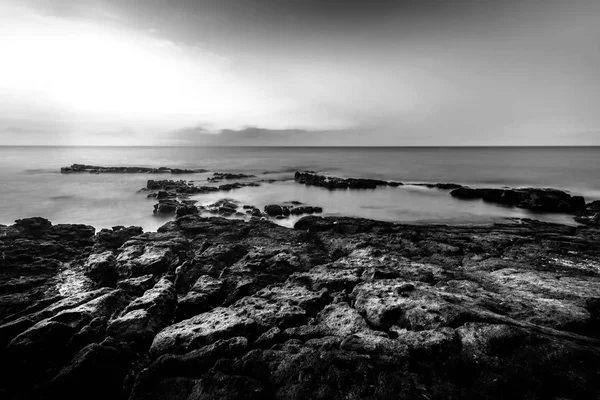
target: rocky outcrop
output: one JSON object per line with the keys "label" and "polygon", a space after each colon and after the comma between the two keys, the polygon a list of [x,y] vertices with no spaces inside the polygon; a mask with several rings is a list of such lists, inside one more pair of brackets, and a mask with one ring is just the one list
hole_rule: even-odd
{"label": "rocky outcrop", "polygon": [[382,180],[358,178],[342,178],[320,175],[309,172],[303,172],[295,171],[294,180],[299,183],[311,186],[323,187],[331,190],[336,189],[374,189],[380,186],[399,186],[403,184],[399,182],[390,182]]}
{"label": "rocky outcrop", "polygon": [[78,173],[85,172],[98,174],[101,173],[138,173],[161,174],[167,173],[174,174],[183,174],[202,173],[208,171],[201,169],[193,169],[195,170],[186,169],[163,167],[156,168],[142,167],[107,167],[78,164],[74,164],[70,166],[61,168],[61,173]]}
{"label": "rocky outcrop", "polygon": [[[302,217],[291,230],[264,220],[242,221],[189,214],[167,223],[156,232],[143,233],[136,227],[117,227],[94,234],[93,228],[80,225],[54,225],[42,218],[23,219],[11,226],[0,226],[1,273],[0,278],[0,391],[2,398],[65,399],[272,398],[375,399],[552,398],[599,398],[600,328],[600,232],[596,226],[564,226],[524,220],[486,226],[412,226],[352,218]],[[596,212],[594,202],[585,211]]]}
{"label": "rocky outcrop", "polygon": [[243,179],[255,177],[255,175],[240,174],[228,173],[219,173],[217,172],[213,174],[213,177],[207,179],[210,181],[215,182],[221,180]]}
{"label": "rocky outcrop", "polygon": [[574,218],[577,222],[588,225],[600,226],[600,200],[599,200],[588,203],[584,209],[578,212]]}
{"label": "rocky outcrop", "polygon": [[450,194],[454,197],[462,199],[483,199],[484,201],[501,204],[519,207],[542,212],[552,212],[573,213],[585,209],[585,201],[583,197],[579,196],[572,196],[566,192],[555,189],[542,189],[534,188],[512,189],[474,189],[467,187],[462,187],[452,191]]}
{"label": "rocky outcrop", "polygon": [[277,205],[271,204],[273,205],[266,205],[264,208],[264,213],[270,216],[283,216],[309,214],[320,213],[324,211],[321,207],[313,206],[295,206]]}

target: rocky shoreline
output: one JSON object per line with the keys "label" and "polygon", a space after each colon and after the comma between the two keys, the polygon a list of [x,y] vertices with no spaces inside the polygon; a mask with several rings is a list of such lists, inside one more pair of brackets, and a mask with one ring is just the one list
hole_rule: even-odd
{"label": "rocky shoreline", "polygon": [[42,218],[24,218],[9,226],[0,226],[0,364],[2,368],[0,395],[3,399],[301,399],[375,399],[554,398],[589,399],[600,398],[600,231],[596,226],[573,227],[523,220],[485,226],[415,226],[352,218],[305,216],[291,230],[262,219],[239,220],[183,214],[154,232],[143,233],[140,227],[116,227],[98,232],[86,225],[54,225]]}

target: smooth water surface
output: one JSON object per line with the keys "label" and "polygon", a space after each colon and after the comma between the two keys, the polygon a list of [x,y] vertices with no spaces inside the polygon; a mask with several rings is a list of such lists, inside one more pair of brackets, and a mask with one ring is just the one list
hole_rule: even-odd
{"label": "smooth water surface", "polygon": [[[55,223],[85,223],[101,228],[117,225],[141,225],[146,230],[154,230],[167,221],[152,215],[154,201],[137,191],[146,185],[147,179],[186,179],[204,185],[210,173],[178,176],[137,174],[60,174],[60,168],[75,163],[91,164],[103,166],[133,166],[199,168],[222,172],[240,172],[257,174],[256,180],[273,179],[278,181],[223,193],[194,196],[202,204],[208,204],[226,196],[261,208],[267,204],[296,200],[324,208],[324,215],[346,215],[401,222],[462,224],[492,222],[508,217],[527,217],[549,221],[574,224],[570,216],[557,214],[533,214],[524,210],[488,204],[481,201],[463,201],[454,199],[445,191],[410,185],[366,190],[331,191],[297,184],[292,180],[295,170],[314,170],[335,176],[376,178],[409,182],[451,182],[481,187],[524,186],[553,187],[586,197],[588,201],[600,199],[600,147],[536,148],[290,148],[264,147],[181,148],[135,147],[0,147],[0,223],[9,224],[16,219],[31,216],[43,216]],[[296,219],[287,219],[276,222],[290,227]]]}

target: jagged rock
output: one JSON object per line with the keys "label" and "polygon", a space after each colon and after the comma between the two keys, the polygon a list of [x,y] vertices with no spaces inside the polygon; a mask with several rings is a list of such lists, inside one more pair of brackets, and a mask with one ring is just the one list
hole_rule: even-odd
{"label": "jagged rock", "polygon": [[151,274],[122,280],[118,282],[117,287],[118,288],[123,290],[127,293],[132,296],[138,297],[143,295],[146,291],[154,286],[155,282],[154,275]]}
{"label": "jagged rock", "polygon": [[177,200],[169,199],[164,200],[160,200],[155,206],[154,204],[154,209],[153,213],[157,215],[168,215],[176,213],[177,209],[182,208],[182,210],[188,208]]}
{"label": "jagged rock", "polygon": [[142,297],[136,299],[126,306],[119,316],[111,321],[107,329],[107,334],[118,340],[145,348],[151,344],[153,339],[157,332],[170,323],[173,318],[177,302],[174,286],[171,282],[163,278],[151,289],[147,290]]}
{"label": "jagged rock", "polygon": [[110,229],[103,229],[98,232],[95,238],[96,246],[101,249],[105,248],[108,249],[116,249],[123,245],[127,241],[133,237],[143,234],[143,230],[141,227],[133,226],[125,227],[117,226]]}
{"label": "jagged rock", "polygon": [[126,247],[117,258],[117,266],[120,276],[127,277],[151,274],[157,274],[165,272],[170,268],[174,259],[174,255],[169,248],[161,247],[155,247],[135,245]]}
{"label": "jagged rock", "polygon": [[175,214],[177,218],[187,215],[198,214],[199,212],[198,208],[194,205],[190,205],[182,204],[177,207],[175,211]]}
{"label": "jagged rock", "polygon": [[87,275],[101,286],[107,286],[114,287],[117,280],[117,275],[116,265],[117,261],[112,251],[106,251],[99,254],[91,254],[86,261],[84,266]]}
{"label": "jagged rock", "polygon": [[179,299],[177,310],[177,320],[186,319],[198,314],[209,310],[220,298],[224,288],[222,280],[214,278],[208,275],[202,275],[197,280],[186,295]]}
{"label": "jagged rock", "polygon": [[[0,362],[4,379],[0,379],[0,396],[8,398],[124,398],[137,399],[186,398],[400,398],[598,398],[600,392],[596,384],[600,379],[600,284],[598,230],[595,226],[567,226],[523,220],[484,226],[447,226],[405,225],[343,217],[303,217],[292,230],[267,221],[246,221],[185,215],[162,226],[157,233],[119,232],[130,228],[116,227],[94,237],[93,228],[77,225],[53,225],[41,219],[26,219],[13,226],[0,226]],[[96,289],[90,282],[65,292],[64,279],[80,279],[85,268],[112,262],[110,255],[116,257],[117,289]],[[492,199],[498,192],[485,192]]]}
{"label": "jagged rock", "polygon": [[256,324],[254,320],[243,316],[237,311],[228,308],[218,307],[209,312],[197,315],[189,319],[171,325],[159,332],[155,337],[150,350],[151,355],[156,356],[169,353],[172,354],[179,354],[188,352],[214,342],[219,339],[238,336],[253,336],[256,329]]}
{"label": "jagged rock", "polygon": [[276,325],[284,328],[291,324],[297,323],[305,319],[312,309],[318,309],[318,306],[324,302],[325,291],[317,292],[312,292],[301,286],[290,284],[283,286],[270,286],[260,290],[253,295],[242,298],[230,306],[231,309],[238,312],[240,316],[248,317],[255,321],[258,325],[266,329]]}

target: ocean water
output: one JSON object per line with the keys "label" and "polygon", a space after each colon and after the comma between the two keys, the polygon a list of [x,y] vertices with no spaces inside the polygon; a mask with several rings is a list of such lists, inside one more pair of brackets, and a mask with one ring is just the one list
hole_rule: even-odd
{"label": "ocean water", "polygon": [[[446,148],[405,148],[223,147],[219,148],[143,147],[0,147],[0,224],[11,224],[15,219],[40,215],[56,223],[83,223],[93,225],[98,229],[118,225],[138,225],[149,231],[155,230],[169,219],[155,217],[152,213],[154,201],[137,191],[146,185],[147,179],[183,179],[205,184],[211,173],[178,176],[137,174],[60,174],[60,168],[75,163],[109,166],[131,166],[201,168],[217,172],[239,172],[257,174],[255,180],[276,179],[275,183],[262,183],[260,187],[248,187],[230,192],[193,196],[201,204],[208,204],[225,197],[261,208],[268,204],[295,200],[324,208],[323,215],[354,216],[409,223],[440,223],[447,224],[488,223],[512,217],[527,218],[570,224],[576,224],[569,215],[532,213],[525,210],[489,204],[482,201],[463,201],[452,198],[447,191],[411,185],[364,190],[331,191],[297,184],[292,180],[295,170],[313,170],[336,176],[376,178],[413,183],[451,182],[479,187],[551,187],[566,190],[575,195],[583,195],[587,201],[600,199],[600,147]],[[297,217],[278,221],[281,225],[292,226]]]}

